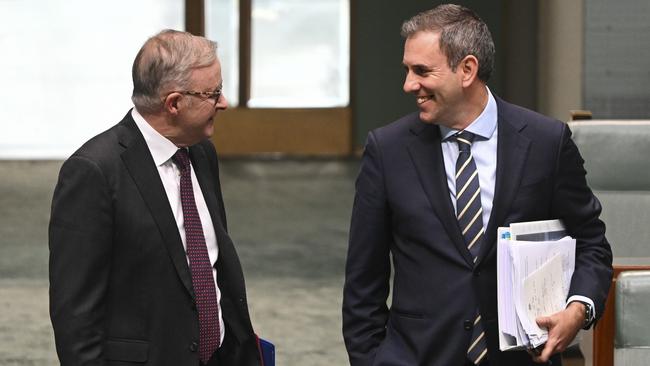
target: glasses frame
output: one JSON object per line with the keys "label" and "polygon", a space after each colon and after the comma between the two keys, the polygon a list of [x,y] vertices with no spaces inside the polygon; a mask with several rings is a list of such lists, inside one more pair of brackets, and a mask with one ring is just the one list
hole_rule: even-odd
{"label": "glasses frame", "polygon": [[223,93],[221,87],[217,90],[212,92],[208,91],[204,92],[187,90],[170,91],[167,95],[163,100],[165,100],[170,94],[174,93],[178,93],[184,95],[188,95],[198,97],[204,101],[210,99],[214,101],[214,107],[216,107]]}

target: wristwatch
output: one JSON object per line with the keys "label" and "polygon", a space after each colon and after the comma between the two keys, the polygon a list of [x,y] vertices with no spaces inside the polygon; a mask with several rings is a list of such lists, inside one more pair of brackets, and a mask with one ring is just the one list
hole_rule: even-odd
{"label": "wristwatch", "polygon": [[593,308],[589,303],[582,301],[577,301],[585,305],[585,315],[582,329],[586,330],[589,329],[592,324],[594,317],[594,312]]}

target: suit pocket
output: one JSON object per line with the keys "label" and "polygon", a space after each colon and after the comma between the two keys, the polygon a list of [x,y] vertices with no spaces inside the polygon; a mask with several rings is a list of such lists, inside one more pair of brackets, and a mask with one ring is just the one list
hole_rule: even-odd
{"label": "suit pocket", "polygon": [[392,309],[391,307],[391,313],[394,315],[405,318],[416,319],[424,319],[424,314],[417,313],[400,310],[393,307]]}
{"label": "suit pocket", "polygon": [[550,213],[550,209],[552,194],[552,189],[550,179],[546,178],[532,183],[522,182],[510,207],[510,212],[513,214],[506,220],[510,222],[531,221],[547,219]]}
{"label": "suit pocket", "polygon": [[107,360],[115,361],[136,362],[143,363],[148,360],[148,356],[149,342],[140,340],[128,339],[109,339],[105,342],[104,349],[104,358]]}
{"label": "suit pocket", "polygon": [[543,194],[548,191],[549,180],[548,178],[544,178],[538,181],[530,183],[526,182],[522,182],[517,192],[517,199],[523,198],[536,195]]}

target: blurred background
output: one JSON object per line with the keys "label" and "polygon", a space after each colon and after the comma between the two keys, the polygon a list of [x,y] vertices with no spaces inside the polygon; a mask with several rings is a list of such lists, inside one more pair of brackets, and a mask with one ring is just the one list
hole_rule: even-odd
{"label": "blurred background", "polygon": [[[145,39],[164,28],[186,30],[218,41],[226,97],[231,107],[217,117],[214,141],[222,160],[222,179],[230,232],[236,243],[246,275],[253,322],[258,333],[277,344],[278,365],[344,365],[347,359],[340,334],[340,308],[348,227],[358,161],[367,132],[416,109],[413,97],[403,94],[401,22],[441,1],[339,0],[145,0],[133,1],[35,0],[0,0],[0,127],[0,326],[0,365],[56,365],[47,305],[47,228],[50,200],[60,165],[84,141],[117,123],[131,107],[131,63]],[[650,3],[646,0],[476,0],[456,2],[472,8],[486,21],[494,37],[497,52],[495,70],[489,85],[492,91],[506,100],[566,121],[570,110],[590,110],[595,119],[650,119]]]}

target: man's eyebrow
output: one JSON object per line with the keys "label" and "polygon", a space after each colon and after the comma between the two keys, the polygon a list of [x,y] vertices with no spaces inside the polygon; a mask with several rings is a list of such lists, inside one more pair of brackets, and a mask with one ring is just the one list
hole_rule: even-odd
{"label": "man's eyebrow", "polygon": [[426,64],[419,63],[410,65],[405,64],[407,63],[402,63],[402,65],[403,67],[408,69],[409,68],[423,70],[428,70],[432,69],[432,67]]}
{"label": "man's eyebrow", "polygon": [[421,60],[419,60],[412,63],[410,63],[406,61],[402,61],[401,64],[406,67],[408,66],[413,67],[429,67],[429,65]]}

